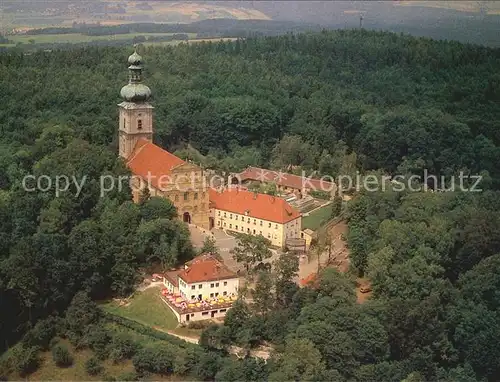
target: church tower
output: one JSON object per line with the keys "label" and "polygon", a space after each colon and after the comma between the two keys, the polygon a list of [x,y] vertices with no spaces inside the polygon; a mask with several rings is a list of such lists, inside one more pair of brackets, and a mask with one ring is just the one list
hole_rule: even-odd
{"label": "church tower", "polygon": [[142,58],[136,51],[128,58],[129,68],[129,83],[122,88],[120,94],[124,101],[118,105],[119,107],[119,156],[127,160],[131,154],[138,140],[142,138],[152,142],[153,132],[153,106],[148,102],[151,98],[151,89],[142,83]]}

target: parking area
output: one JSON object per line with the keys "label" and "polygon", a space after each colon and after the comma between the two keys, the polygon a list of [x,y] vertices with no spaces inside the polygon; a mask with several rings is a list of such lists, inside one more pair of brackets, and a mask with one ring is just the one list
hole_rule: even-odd
{"label": "parking area", "polygon": [[217,247],[218,247],[224,263],[227,266],[235,272],[243,268],[232,258],[231,250],[236,246],[237,242],[235,237],[227,234],[222,230],[218,229],[214,229],[211,231],[202,230],[194,226],[190,226],[191,236],[193,244],[196,248],[201,248],[206,237],[210,235],[215,238]]}
{"label": "parking area", "polygon": [[[226,233],[222,230],[214,228],[212,231],[203,230],[193,226],[190,226],[191,236],[193,244],[196,248],[201,248],[203,244],[204,239],[209,235],[215,238],[217,247],[218,247],[224,263],[228,267],[235,272],[236,272],[245,268],[236,262],[232,257],[231,250],[237,245],[237,241],[235,237]],[[277,256],[277,250],[271,249],[273,256],[267,261],[273,261]]]}

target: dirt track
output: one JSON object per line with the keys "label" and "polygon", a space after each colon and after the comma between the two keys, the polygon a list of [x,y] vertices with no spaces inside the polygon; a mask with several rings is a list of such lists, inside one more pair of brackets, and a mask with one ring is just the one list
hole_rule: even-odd
{"label": "dirt track", "polygon": [[[261,346],[261,347],[250,351],[250,356],[257,358],[260,358],[266,360],[270,358],[271,348]],[[179,335],[172,331],[167,331],[167,333],[178,338],[190,343],[198,344],[199,340],[199,337],[190,337]],[[243,357],[246,353],[245,349],[235,346],[231,346],[228,352],[239,357],[237,358]]]}
{"label": "dirt track", "polygon": [[[342,236],[346,236],[348,228],[346,222],[342,221],[329,228],[329,233],[331,236],[333,244],[329,260],[329,254],[325,251],[320,258],[320,267],[329,266],[327,265],[335,266],[340,272],[346,272],[349,268],[349,253],[345,242],[342,238]],[[299,280],[305,278],[311,274],[317,272],[318,268],[318,259],[311,253],[309,260],[309,262],[301,263],[299,267]]]}

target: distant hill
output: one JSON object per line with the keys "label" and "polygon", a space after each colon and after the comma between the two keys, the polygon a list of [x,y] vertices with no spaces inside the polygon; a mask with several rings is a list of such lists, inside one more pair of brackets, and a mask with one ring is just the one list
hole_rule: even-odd
{"label": "distant hill", "polygon": [[[67,27],[77,24],[112,26],[127,24],[183,24],[182,33],[201,33],[208,36],[242,37],[252,34],[274,34],[304,30],[358,28],[386,30],[439,39],[445,39],[491,46],[500,46],[500,39],[497,32],[500,28],[500,1],[257,1],[206,1],[200,0],[195,2],[142,0],[138,1],[112,0],[88,0],[84,1],[68,0],[2,0],[3,16],[0,20],[0,34],[6,30],[8,25],[34,28],[51,27]],[[195,23],[210,20],[207,25]]]}
{"label": "distant hill", "polygon": [[241,3],[234,6],[222,2],[218,4],[214,3],[198,2],[139,1],[75,0],[38,0],[34,1],[20,0],[3,0],[0,6],[0,10],[6,15],[10,16],[12,24],[15,28],[47,26],[66,26],[76,22],[80,23],[84,22],[88,24],[97,23],[104,25],[115,25],[127,23],[147,22],[158,23],[188,23],[202,20],[219,18],[243,20],[253,19],[264,20],[271,19],[265,13],[252,7],[250,2],[246,7]]}
{"label": "distant hill", "polygon": [[[332,28],[359,28],[361,15],[362,26],[367,29],[387,30],[440,39],[447,39],[491,46],[500,46],[500,38],[497,31],[500,30],[500,1],[352,1],[256,1],[252,3],[256,9],[270,16],[275,20],[289,20],[316,23]],[[240,1],[225,2],[233,7]]]}

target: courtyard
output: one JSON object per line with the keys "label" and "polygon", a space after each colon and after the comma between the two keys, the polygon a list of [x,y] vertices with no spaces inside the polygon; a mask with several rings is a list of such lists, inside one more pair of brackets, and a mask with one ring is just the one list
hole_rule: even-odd
{"label": "courtyard", "polygon": [[[215,239],[217,248],[219,248],[220,254],[225,265],[234,272],[242,271],[244,267],[236,262],[232,257],[231,250],[237,246],[237,239],[233,236],[223,231],[215,228],[210,231],[201,229],[194,226],[190,226],[191,238],[193,244],[195,248],[201,248],[206,237],[210,235]],[[267,261],[272,261],[277,257],[278,253],[275,249],[271,249],[273,256]]]}

